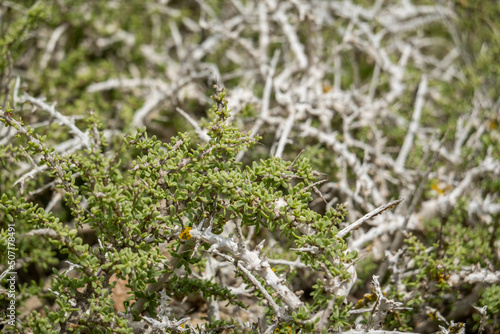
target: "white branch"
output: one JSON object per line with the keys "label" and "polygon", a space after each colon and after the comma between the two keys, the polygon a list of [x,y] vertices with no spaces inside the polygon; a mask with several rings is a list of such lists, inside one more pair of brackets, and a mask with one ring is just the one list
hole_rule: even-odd
{"label": "white branch", "polygon": [[254,252],[250,251],[245,248],[241,249],[238,244],[230,240],[224,238],[219,235],[214,234],[207,230],[201,231],[193,228],[190,232],[191,236],[197,240],[201,240],[210,244],[212,247],[220,252],[227,252],[235,260],[244,262],[246,269],[262,278],[266,283],[270,287],[279,295],[283,302],[293,310],[298,310],[299,307],[303,305],[299,298],[285,285],[284,285],[271,268],[267,260],[262,259]]}
{"label": "white branch", "polygon": [[424,74],[419,85],[415,103],[415,107],[412,119],[406,136],[402,147],[396,161],[395,170],[403,170],[407,157],[412,146],[415,134],[418,128],[424,103],[424,98],[427,92],[427,88],[428,82],[427,76]]}
{"label": "white branch", "polygon": [[37,106],[46,111],[53,117],[63,124],[69,128],[72,133],[78,137],[86,148],[90,148],[91,145],[89,136],[78,128],[68,117],[63,115],[55,109],[54,105],[49,105],[40,99],[39,98],[35,98],[27,94],[23,94],[22,99],[31,103]]}
{"label": "white branch", "polygon": [[343,229],[337,233],[337,237],[342,238],[343,238],[349,233],[353,230],[356,229],[367,220],[397,205],[402,201],[405,199],[403,197],[402,199],[396,200],[389,203],[381,206],[372,211],[348,226]]}

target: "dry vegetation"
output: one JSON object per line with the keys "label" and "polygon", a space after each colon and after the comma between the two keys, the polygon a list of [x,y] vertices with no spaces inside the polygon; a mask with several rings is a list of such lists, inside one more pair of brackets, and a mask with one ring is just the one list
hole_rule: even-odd
{"label": "dry vegetation", "polygon": [[[242,332],[276,333],[309,332],[380,333],[384,330],[425,333],[497,333],[500,329],[500,96],[499,92],[500,6],[496,1],[362,1],[278,0],[184,1],[85,1],[55,0],[47,1],[3,1],[0,5],[0,118],[5,124],[0,130],[0,207],[2,288],[7,288],[10,224],[15,224],[16,260],[11,270],[16,271],[17,323],[12,332],[189,332],[193,333]],[[7,289],[0,297],[0,315],[8,307]]]}

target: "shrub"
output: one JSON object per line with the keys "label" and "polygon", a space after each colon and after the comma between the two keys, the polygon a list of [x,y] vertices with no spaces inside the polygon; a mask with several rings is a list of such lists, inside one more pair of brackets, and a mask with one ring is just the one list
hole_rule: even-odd
{"label": "shrub", "polygon": [[[311,1],[168,1],[136,0],[120,1],[28,0],[0,3],[0,118],[8,124],[0,129],[0,280],[5,293],[0,295],[0,314],[18,312],[17,330],[128,331],[144,332],[145,326],[195,332],[214,331],[307,332],[311,331],[393,329],[423,332],[470,330],[489,333],[498,332],[499,237],[500,147],[498,102],[499,6],[495,1]],[[213,109],[209,98],[214,80],[225,88],[232,112],[229,116],[223,91],[216,92]],[[370,220],[375,215],[398,203],[398,208]]]}
{"label": "shrub", "polygon": [[[45,173],[63,193],[65,206],[73,220],[67,221],[22,198],[1,197],[2,217],[29,229],[18,241],[21,249],[35,237],[45,240],[44,252],[58,251],[70,265],[70,269],[59,271],[55,268],[50,288],[41,295],[47,299],[55,299],[57,306],[45,307],[42,313],[33,311],[22,326],[40,332],[81,331],[126,332],[149,325],[156,329],[182,330],[179,319],[164,312],[166,300],[200,294],[205,302],[223,301],[235,305],[246,307],[227,287],[202,276],[208,265],[206,257],[212,257],[232,263],[250,291],[266,306],[264,328],[313,329],[327,308],[329,312],[320,326],[340,328],[348,325],[345,284],[353,281],[352,272],[348,270],[357,253],[347,250],[347,244],[337,233],[346,213],[342,205],[321,215],[307,208],[317,183],[317,176],[305,158],[287,162],[279,158],[271,158],[245,166],[235,161],[237,153],[256,145],[257,139],[243,134],[226,122],[229,116],[224,90],[213,96],[216,103],[211,111],[217,116],[208,126],[209,143],[202,145],[192,145],[188,134],[180,134],[167,144],[148,136],[144,128],[122,140],[125,145],[114,152],[106,151],[108,144],[95,118],[91,119],[89,149],[65,155],[58,154],[47,146],[44,139],[8,115],[4,115],[5,122],[16,129],[26,140],[25,153],[33,157],[39,156],[47,168]],[[263,252],[264,240],[259,243],[251,236],[275,232],[294,243],[303,264],[314,270],[318,278],[309,301],[301,300],[290,285],[290,275],[277,273]],[[117,282],[110,281],[113,276],[126,281],[131,295],[124,303],[125,313],[113,313],[113,288]],[[100,246],[94,247],[82,241],[79,231],[86,227],[91,228]],[[45,258],[44,267],[50,267],[50,255]],[[233,231],[232,235],[223,234],[228,229]]]}

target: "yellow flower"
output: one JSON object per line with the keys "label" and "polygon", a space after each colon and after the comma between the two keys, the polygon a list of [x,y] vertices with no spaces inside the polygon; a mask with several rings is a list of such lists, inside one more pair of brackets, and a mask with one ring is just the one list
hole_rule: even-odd
{"label": "yellow flower", "polygon": [[180,235],[180,239],[186,240],[190,240],[192,238],[190,234],[190,230],[193,228],[189,227],[185,227],[183,231],[182,231]]}

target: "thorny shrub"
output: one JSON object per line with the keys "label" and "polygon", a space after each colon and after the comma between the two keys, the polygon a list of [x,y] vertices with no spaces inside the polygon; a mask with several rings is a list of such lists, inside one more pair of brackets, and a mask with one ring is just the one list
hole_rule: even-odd
{"label": "thorny shrub", "polygon": [[[34,293],[47,300],[55,300],[55,305],[31,313],[18,325],[39,332],[54,332],[67,331],[132,332],[132,327],[145,329],[147,325],[179,332],[183,331],[176,319],[165,311],[166,300],[200,294],[205,301],[216,300],[246,307],[227,287],[202,277],[206,266],[206,257],[215,256],[234,264],[250,292],[267,305],[263,329],[268,327],[313,330],[325,308],[329,307],[331,313],[321,326],[340,328],[348,325],[347,304],[341,286],[353,278],[347,268],[352,265],[357,252],[348,250],[344,239],[336,236],[346,212],[342,205],[321,215],[307,207],[319,176],[304,158],[290,163],[279,158],[272,158],[245,166],[234,161],[239,150],[251,148],[257,140],[241,133],[226,122],[229,115],[223,90],[212,97],[217,101],[211,111],[217,116],[208,126],[209,143],[202,145],[192,145],[188,134],[180,134],[167,144],[147,135],[144,128],[122,140],[124,146],[112,154],[107,154],[108,141],[98,129],[100,123],[91,114],[89,130],[93,135],[89,149],[62,156],[46,145],[45,140],[6,113],[2,115],[6,124],[14,127],[27,143],[19,150],[17,158],[40,157],[40,163],[47,166],[45,176],[53,179],[52,184],[62,192],[70,221],[58,216],[23,198],[1,196],[2,221],[6,219],[27,230],[18,239],[19,251],[24,257],[39,257],[45,269],[54,264],[54,252],[70,264],[70,269],[59,271],[53,266],[53,278],[49,289],[37,288],[35,283],[21,287],[21,301]],[[308,301],[301,300],[290,285],[294,275],[276,272],[262,252],[264,244],[248,238],[262,233],[279,232],[282,238],[292,242],[303,264],[314,270],[319,276]],[[112,276],[126,281],[131,294],[124,304],[125,312],[116,314],[113,310]],[[83,241],[79,231],[88,226],[95,234],[100,247],[93,247]],[[231,237],[222,233],[230,224],[234,232]],[[220,327],[220,322],[208,323],[207,328]],[[34,241],[40,243],[39,247],[29,247]],[[3,240],[1,248],[6,249],[8,244]]]}
{"label": "thorny shrub", "polygon": [[[141,333],[145,326],[195,331],[212,330],[309,331],[311,317],[317,329],[348,327],[426,332],[464,330],[491,333],[499,332],[500,160],[499,104],[499,3],[494,1],[382,1],[332,0],[260,1],[256,0],[172,1],[135,0],[121,1],[28,0],[0,2],[0,102],[3,118],[13,126],[0,128],[0,229],[1,321],[7,309],[6,274],[12,262],[18,279],[14,286],[19,328],[63,328],[83,332],[94,323],[90,330],[119,330],[129,326]],[[223,87],[230,87],[231,124],[250,136],[223,127],[238,141],[220,148],[229,151],[217,167],[215,161],[193,159],[188,154],[203,153],[217,138],[217,108],[205,113],[211,103],[207,96],[215,75]],[[351,235],[335,231],[392,199],[407,198],[397,209],[359,226]],[[199,208],[172,205],[179,216],[165,221],[171,210],[164,189],[181,184],[173,198],[195,195]],[[270,270],[248,265],[240,242],[269,260]],[[290,197],[297,213],[307,206],[313,211],[290,222],[281,210]],[[253,173],[260,188],[234,187],[245,175]],[[326,182],[314,185],[305,157]],[[128,302],[118,298],[117,290],[126,284],[131,292]],[[211,193],[201,178],[216,188],[233,186],[233,191]],[[298,307],[283,287],[298,293],[305,308]],[[164,166],[150,166],[163,157],[180,159]],[[293,232],[288,231],[312,220],[320,224]],[[200,140],[193,135],[176,135],[194,126]],[[236,242],[221,248],[219,235]],[[242,197],[259,188],[258,199]],[[212,133],[212,138],[198,127],[197,120]],[[332,229],[310,235],[328,223]],[[96,267],[107,260],[112,267]],[[221,299],[231,305],[219,309]],[[171,229],[154,229],[164,223]],[[349,258],[359,251],[359,261]],[[76,322],[80,315],[90,322]],[[257,145],[254,134],[263,136]],[[86,112],[91,105],[98,113]]]}

